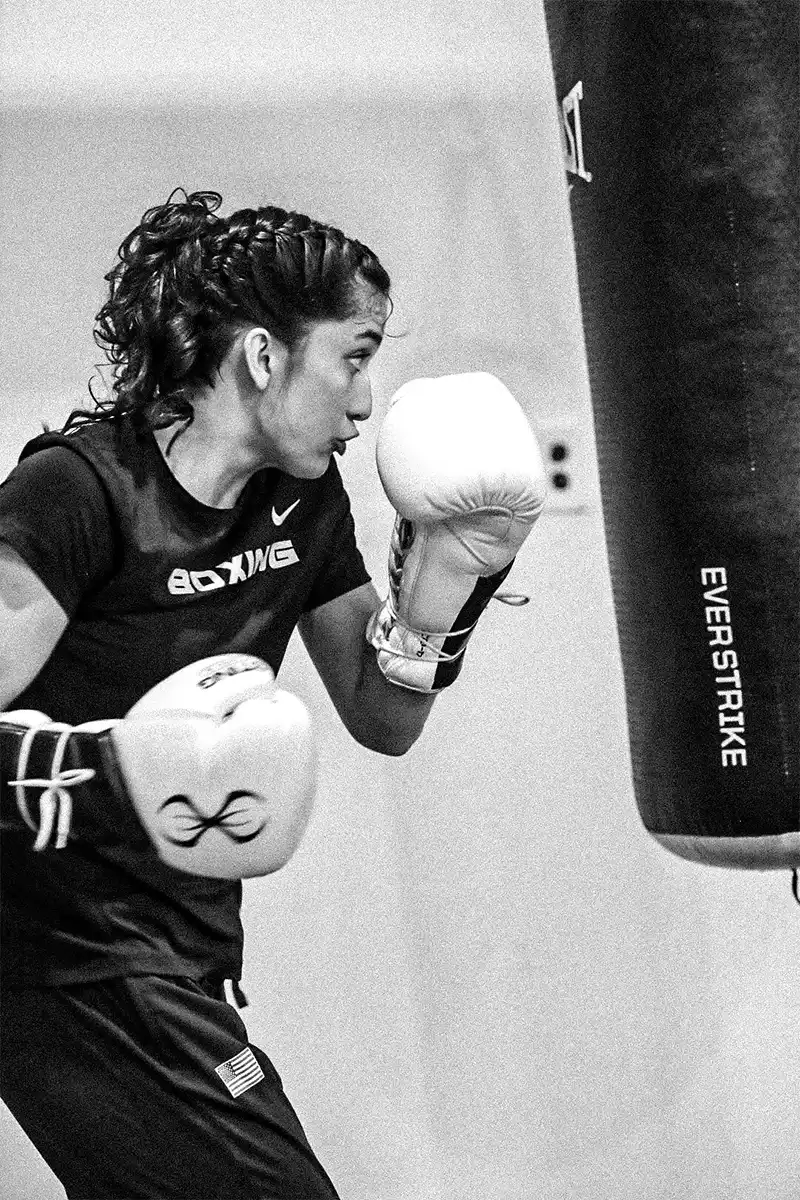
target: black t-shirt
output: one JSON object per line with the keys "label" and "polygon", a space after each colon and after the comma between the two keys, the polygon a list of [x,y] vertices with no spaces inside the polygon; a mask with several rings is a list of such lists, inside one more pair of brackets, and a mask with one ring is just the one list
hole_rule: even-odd
{"label": "black t-shirt", "polygon": [[[349,502],[334,460],[321,480],[301,480],[270,469],[253,475],[233,510],[212,509],[195,500],[173,478],[151,433],[137,432],[125,421],[98,421],[64,435],[46,434],[25,446],[21,461],[0,488],[0,538],[20,554],[68,614],[68,627],[40,674],[12,704],[15,709],[32,708],[69,723],[120,717],[151,687],[177,669],[211,654],[238,652],[259,655],[278,673],[290,635],[302,613],[364,584],[369,578],[357,546]],[[241,883],[193,878],[164,867],[148,844],[93,846],[72,840],[64,850],[34,853],[29,834],[5,832],[2,841],[2,905],[3,983],[5,987],[65,983],[143,973],[240,976],[242,945],[240,916]]]}

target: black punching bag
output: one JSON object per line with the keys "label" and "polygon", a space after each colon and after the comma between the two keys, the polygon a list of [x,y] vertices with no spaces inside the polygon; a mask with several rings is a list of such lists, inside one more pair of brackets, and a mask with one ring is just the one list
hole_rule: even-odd
{"label": "black punching bag", "polygon": [[545,11],[563,132],[610,568],[624,674],[634,786],[641,819],[660,844],[685,858],[722,866],[765,869],[800,865],[800,788],[798,779],[800,571],[800,272],[798,268],[798,169],[800,18],[797,0],[546,0]]}

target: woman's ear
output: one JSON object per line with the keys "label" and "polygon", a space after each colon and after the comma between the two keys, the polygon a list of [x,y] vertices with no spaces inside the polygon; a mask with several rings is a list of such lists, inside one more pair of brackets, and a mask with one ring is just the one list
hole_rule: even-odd
{"label": "woman's ear", "polygon": [[269,383],[271,370],[270,363],[270,354],[273,349],[273,339],[269,332],[263,327],[253,327],[245,334],[242,345],[244,359],[252,381],[256,388],[262,391],[266,390]]}

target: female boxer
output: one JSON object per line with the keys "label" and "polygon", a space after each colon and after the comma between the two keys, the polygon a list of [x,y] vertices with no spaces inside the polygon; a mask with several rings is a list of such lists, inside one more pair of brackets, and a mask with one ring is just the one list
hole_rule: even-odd
{"label": "female boxer", "polygon": [[[400,755],[419,737],[437,691],[454,680],[471,630],[541,508],[541,466],[524,416],[497,379],[479,374],[408,385],[388,420],[380,474],[400,513],[394,539],[391,595],[382,606],[358,550],[348,500],[335,462],[371,412],[369,367],[383,340],[390,304],[390,279],[372,251],[330,226],[270,206],[219,217],[219,195],[182,195],[148,211],[122,244],[95,332],[115,369],[112,398],[29,443],[0,493],[0,696],[3,761],[3,1099],[73,1198],[335,1197],[267,1057],[249,1041],[238,1011],[224,1000],[224,980],[239,981],[242,965],[241,878],[277,869],[291,855],[305,827],[313,791],[313,763],[302,706],[273,686],[291,631],[298,630],[347,729],[365,748]],[[220,795],[202,794],[211,777]]]}

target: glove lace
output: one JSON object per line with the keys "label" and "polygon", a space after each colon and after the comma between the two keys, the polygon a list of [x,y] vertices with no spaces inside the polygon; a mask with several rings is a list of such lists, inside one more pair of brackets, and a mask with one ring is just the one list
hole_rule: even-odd
{"label": "glove lace", "polygon": [[[68,741],[74,730],[69,726],[50,725],[29,727],[22,738],[16,771],[20,778],[8,782],[15,787],[16,803],[21,816],[30,829],[37,833],[33,849],[40,852],[46,848],[55,830],[55,849],[62,849],[66,846],[70,831],[72,816],[72,798],[69,788],[88,782],[94,777],[95,773],[91,768],[61,769]],[[42,729],[52,732],[59,731],[50,768],[51,778],[24,778],[33,742]],[[39,823],[32,817],[25,795],[25,789],[34,787],[43,788],[39,800]]]}
{"label": "glove lace", "polygon": [[[428,662],[445,663],[454,662],[464,654],[469,637],[477,625],[477,621],[461,629],[454,629],[443,633],[411,627],[398,616],[394,601],[395,597],[391,589],[382,610],[374,614],[379,628],[383,624],[384,639],[379,649],[395,657],[417,662],[424,657]],[[517,607],[528,604],[531,598],[525,594],[509,592],[498,592],[491,598],[506,605]],[[390,641],[385,635],[388,628],[393,628],[399,632],[404,644],[409,636],[420,643],[420,648],[412,652]],[[464,639],[451,654],[433,643],[437,640],[447,641],[460,638]]]}
{"label": "glove lace", "polygon": [[[383,649],[388,650],[397,656],[417,661],[424,656],[428,661],[447,662],[454,662],[464,653],[467,639],[476,626],[477,621],[462,629],[455,629],[444,632],[437,632],[411,627],[400,619],[396,612],[391,594],[387,599],[386,606],[391,623],[396,628],[404,635],[408,634],[421,641],[421,651],[409,652],[392,645],[385,645]],[[464,643],[458,647],[454,653],[449,653],[433,644],[431,639],[445,641],[464,636]]]}

